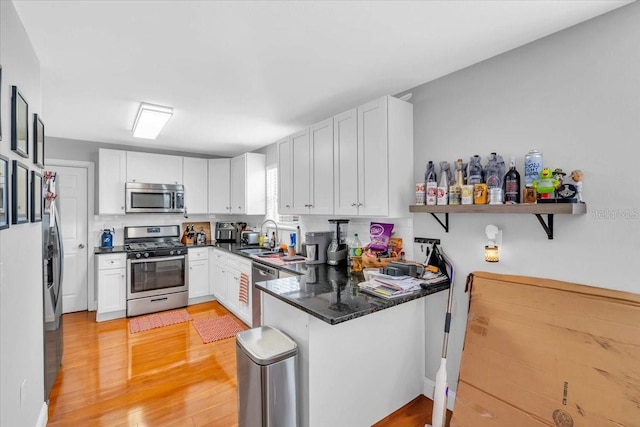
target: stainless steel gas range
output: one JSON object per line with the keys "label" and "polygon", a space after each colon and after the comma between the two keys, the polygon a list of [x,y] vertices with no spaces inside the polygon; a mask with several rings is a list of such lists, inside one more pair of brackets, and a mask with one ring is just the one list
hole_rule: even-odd
{"label": "stainless steel gas range", "polygon": [[187,249],[185,245],[180,242],[180,226],[132,226],[124,228],[124,241],[127,254],[127,317],[167,310],[187,306],[188,302],[188,284]]}

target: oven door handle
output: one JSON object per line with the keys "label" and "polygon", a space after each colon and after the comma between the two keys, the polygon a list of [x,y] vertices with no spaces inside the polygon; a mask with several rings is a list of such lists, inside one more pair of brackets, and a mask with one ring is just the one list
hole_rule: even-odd
{"label": "oven door handle", "polygon": [[131,264],[135,264],[149,262],[153,262],[168,261],[185,259],[186,255],[179,255],[181,256],[159,257],[151,258],[131,259],[130,262]]}

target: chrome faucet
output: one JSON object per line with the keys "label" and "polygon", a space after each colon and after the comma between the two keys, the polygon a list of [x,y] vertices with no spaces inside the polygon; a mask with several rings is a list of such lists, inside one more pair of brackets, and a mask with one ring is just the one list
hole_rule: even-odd
{"label": "chrome faucet", "polygon": [[[279,236],[279,232],[277,223],[274,220],[270,219],[266,219],[262,224],[260,229],[260,233],[262,236],[263,226],[269,222],[273,223],[273,224],[275,228],[275,232],[276,240],[275,244],[277,247]],[[265,244],[268,244],[266,240],[265,239]]]}

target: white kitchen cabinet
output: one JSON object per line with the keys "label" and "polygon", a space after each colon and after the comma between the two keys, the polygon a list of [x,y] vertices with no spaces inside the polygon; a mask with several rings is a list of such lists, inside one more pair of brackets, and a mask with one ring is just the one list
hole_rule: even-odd
{"label": "white kitchen cabinet", "polygon": [[331,118],[290,136],[278,142],[279,206],[279,212],[287,214],[317,214],[332,215],[334,210],[333,191],[333,160],[333,119]]}
{"label": "white kitchen cabinet", "polygon": [[266,155],[257,153],[246,153],[239,156],[232,158],[230,163],[231,175],[231,208],[230,213],[235,214],[260,215],[264,215],[266,211]]}
{"label": "white kitchen cabinet", "polygon": [[[213,255],[214,275],[211,290],[218,301],[225,307],[248,325],[252,325],[252,313],[251,306],[252,302],[251,291],[251,262],[240,256],[234,255],[221,250],[214,250]],[[246,275],[248,282],[248,303],[240,302],[239,297],[242,273]]]}
{"label": "white kitchen cabinet", "polygon": [[127,182],[151,183],[162,184],[182,184],[183,180],[182,157],[162,154],[135,152],[127,152],[126,169]]}
{"label": "white kitchen cabinet", "polygon": [[188,275],[189,285],[189,302],[190,304],[202,302],[205,300],[210,300],[209,295],[209,259],[208,261],[209,250],[206,246],[201,248],[188,248]]}
{"label": "white kitchen cabinet", "polygon": [[183,177],[185,209],[188,214],[204,214],[208,213],[208,160],[199,158],[183,157],[182,160]]}
{"label": "white kitchen cabinet", "polygon": [[229,214],[231,209],[230,188],[230,159],[227,158],[223,159],[208,159],[208,213],[215,214]]}
{"label": "white kitchen cabinet", "polygon": [[[379,216],[400,217],[409,215],[408,207],[414,197],[413,178],[413,110],[411,104],[393,97],[386,96],[334,117],[334,180],[335,214],[353,216]],[[354,112],[357,126],[354,130]]]}
{"label": "white kitchen cabinet", "polygon": [[278,162],[278,212],[281,214],[293,214],[293,171],[292,146],[291,138],[287,137],[277,142]]}
{"label": "white kitchen cabinet", "polygon": [[125,215],[125,194],[126,172],[126,151],[99,148],[98,171],[98,210],[100,215]]}
{"label": "white kitchen cabinet", "polygon": [[97,275],[97,293],[98,297],[97,306],[96,321],[101,321],[124,317],[126,316],[126,255],[122,253],[108,254],[96,255]]}
{"label": "white kitchen cabinet", "polygon": [[[309,130],[309,189],[307,193],[309,198],[308,202],[309,213],[313,214],[330,215],[334,213],[334,187],[333,156],[334,122],[332,118],[313,125]],[[303,189],[301,189],[303,195]]]}

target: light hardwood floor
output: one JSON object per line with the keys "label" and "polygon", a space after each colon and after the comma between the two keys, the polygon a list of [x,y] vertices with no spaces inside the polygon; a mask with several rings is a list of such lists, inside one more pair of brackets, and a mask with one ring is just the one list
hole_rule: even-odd
{"label": "light hardwood floor", "polygon": [[[171,427],[237,427],[237,396],[235,339],[226,339],[204,345],[194,327],[188,322],[131,334],[128,329],[128,319],[120,319],[99,323],[95,323],[95,312],[77,312],[63,315],[64,351],[62,367],[50,396],[48,426]],[[393,426],[422,427],[430,420],[431,400],[421,396],[378,423],[377,427]],[[188,306],[187,310],[195,320],[231,314],[216,302]],[[240,320],[236,319],[239,324],[247,328]]]}

